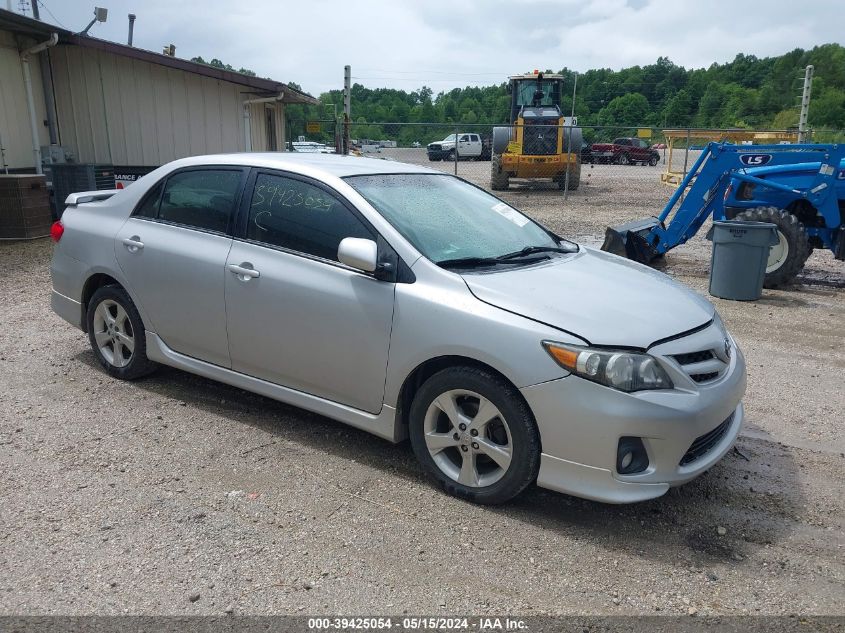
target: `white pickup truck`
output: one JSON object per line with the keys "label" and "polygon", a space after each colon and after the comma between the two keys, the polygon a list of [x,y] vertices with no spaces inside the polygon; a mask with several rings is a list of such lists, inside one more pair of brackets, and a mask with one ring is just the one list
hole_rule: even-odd
{"label": "white pickup truck", "polygon": [[457,135],[457,159],[463,159],[490,160],[490,148],[489,141],[485,141],[478,133],[461,133],[457,134],[451,134],[441,141],[427,144],[427,153],[430,161],[444,160],[449,161],[455,160],[456,142]]}

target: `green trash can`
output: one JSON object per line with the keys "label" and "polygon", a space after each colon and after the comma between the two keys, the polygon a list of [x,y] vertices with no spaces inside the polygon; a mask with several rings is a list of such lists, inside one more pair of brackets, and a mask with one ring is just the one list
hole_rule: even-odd
{"label": "green trash can", "polygon": [[726,299],[750,301],[761,298],[770,247],[779,243],[777,225],[770,223],[746,221],[714,221],[706,237],[713,242],[709,288],[710,295]]}

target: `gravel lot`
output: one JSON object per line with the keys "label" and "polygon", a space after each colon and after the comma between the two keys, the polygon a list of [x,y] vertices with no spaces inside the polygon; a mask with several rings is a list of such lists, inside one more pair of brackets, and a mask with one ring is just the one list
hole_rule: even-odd
{"label": "gravel lot", "polygon": [[[602,505],[532,488],[516,502],[501,508],[478,507],[444,496],[427,481],[407,444],[397,446],[321,417],[166,367],[148,379],[131,384],[114,382],[96,368],[86,337],[49,312],[49,240],[0,244],[0,431],[2,511],[0,518],[0,614],[220,614],[224,613],[395,614],[844,614],[845,568],[843,561],[843,466],[845,269],[826,252],[812,255],[801,284],[789,290],[767,292],[754,304],[713,300],[749,359],[748,424],[734,452],[703,477],[655,501],[629,506]],[[583,186],[564,203],[558,190],[534,187],[506,193],[505,198],[559,232],[589,244],[601,243],[605,226],[657,213],[671,192],[657,178],[662,167],[585,167]],[[706,295],[710,248],[701,234],[666,256],[663,270]],[[489,163],[461,163],[459,173],[485,183]],[[417,160],[422,154],[398,149],[391,156]]]}

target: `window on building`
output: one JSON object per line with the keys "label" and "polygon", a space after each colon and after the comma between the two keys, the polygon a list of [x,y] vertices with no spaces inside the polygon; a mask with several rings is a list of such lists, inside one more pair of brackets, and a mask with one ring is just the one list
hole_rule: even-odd
{"label": "window on building", "polygon": [[278,151],[278,145],[277,141],[275,108],[265,108],[266,118],[267,142],[267,151]]}

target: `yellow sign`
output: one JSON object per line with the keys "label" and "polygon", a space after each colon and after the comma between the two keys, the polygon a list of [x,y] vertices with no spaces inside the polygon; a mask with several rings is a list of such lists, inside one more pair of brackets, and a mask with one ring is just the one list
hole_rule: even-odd
{"label": "yellow sign", "polygon": [[320,122],[316,121],[308,121],[306,124],[306,133],[319,133],[321,129]]}
{"label": "yellow sign", "polygon": [[649,128],[641,128],[637,130],[637,137],[640,138],[644,138],[648,139],[652,137],[652,130]]}

